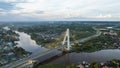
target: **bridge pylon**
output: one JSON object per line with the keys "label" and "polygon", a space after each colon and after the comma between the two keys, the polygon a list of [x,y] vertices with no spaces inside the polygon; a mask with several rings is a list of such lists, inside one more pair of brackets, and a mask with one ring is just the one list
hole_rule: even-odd
{"label": "bridge pylon", "polygon": [[71,46],[70,45],[70,33],[68,28],[67,31],[66,30],[64,38],[62,44],[63,45],[65,45],[66,41],[67,43],[67,51],[69,51]]}

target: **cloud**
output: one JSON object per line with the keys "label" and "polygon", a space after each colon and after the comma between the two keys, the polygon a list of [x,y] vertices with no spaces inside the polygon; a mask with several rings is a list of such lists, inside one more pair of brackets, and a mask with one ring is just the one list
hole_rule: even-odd
{"label": "cloud", "polygon": [[0,12],[0,16],[2,16],[6,14],[5,12]]}
{"label": "cloud", "polygon": [[[102,18],[106,19],[115,18],[119,19],[120,9],[118,9],[118,6],[120,6],[120,1],[118,0],[90,0],[92,1],[88,0],[0,0],[0,2],[8,3],[6,4],[8,5],[12,5],[8,11],[5,13],[18,15],[22,17],[28,18],[30,17],[34,19],[34,18],[39,19],[53,20],[60,19],[88,19],[88,18],[91,19],[104,19]],[[9,6],[4,7],[4,9],[7,9]]]}
{"label": "cloud", "polygon": [[25,2],[25,0],[0,0],[0,2],[10,3],[19,2]]}
{"label": "cloud", "polygon": [[101,14],[95,18],[112,18],[112,15],[110,14],[104,15]]}
{"label": "cloud", "polygon": [[0,8],[4,9],[5,10],[11,10],[14,6],[12,4],[8,3],[0,2]]}

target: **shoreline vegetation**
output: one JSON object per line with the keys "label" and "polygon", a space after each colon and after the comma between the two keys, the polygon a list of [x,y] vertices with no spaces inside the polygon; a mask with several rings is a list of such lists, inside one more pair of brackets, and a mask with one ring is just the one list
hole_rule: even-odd
{"label": "shoreline vegetation", "polygon": [[[31,39],[35,40],[37,44],[42,45],[42,46],[47,48],[51,48],[55,47],[59,45],[63,39],[64,35],[64,31],[68,28],[70,29],[70,38],[71,36],[70,40],[72,41],[87,37],[88,37],[95,34],[96,32],[97,31],[92,28],[92,27],[97,25],[81,24],[75,24],[71,23],[73,24],[53,24],[43,25],[39,25],[23,26],[17,27],[18,31],[27,33],[28,34],[31,36]],[[78,43],[74,43],[76,44],[72,45],[72,49],[71,52],[93,52],[104,49],[115,49],[120,48],[120,31],[115,30],[110,28],[111,29],[104,27],[99,27],[99,30],[103,31],[101,32],[103,33],[99,36],[95,38],[93,38],[85,42],[80,43],[80,42]],[[17,54],[26,54],[25,50],[24,50],[21,48],[20,48],[16,50],[21,51]],[[96,66],[98,66],[100,65],[95,62],[91,63]],[[67,68],[69,68],[72,66],[67,66]],[[75,65],[73,63],[73,68],[74,68]],[[92,67],[90,68],[94,68],[96,67]],[[116,62],[118,62],[117,59]],[[52,66],[54,66],[53,64]],[[58,64],[57,66],[59,66]],[[114,63],[113,64],[114,66]]]}
{"label": "shoreline vegetation", "polygon": [[[120,42],[119,44],[120,41],[117,37],[108,35],[102,35],[104,34],[101,35],[97,37],[82,43],[76,43],[73,45],[72,46],[72,52],[93,52],[105,49],[115,49],[119,48],[120,44],[119,46]],[[114,38],[114,39],[113,40],[113,38]]]}
{"label": "shoreline vegetation", "polygon": [[[31,36],[31,39],[35,40],[37,44],[43,46],[41,47],[49,48],[47,49],[53,48],[57,46],[61,45],[61,43],[64,37],[64,33],[67,28],[71,29],[70,30],[70,40],[73,41],[88,37],[92,35],[96,34],[96,32],[97,30],[92,27],[95,27],[103,33],[99,36],[91,39],[82,43],[74,43],[74,45],[72,45],[72,49],[71,52],[93,52],[98,51],[104,49],[115,49],[120,47],[119,43],[120,41],[119,39],[120,35],[119,37],[120,32],[119,32],[115,30],[106,28],[109,25],[100,26],[96,25],[82,24],[77,24],[71,23],[73,24],[54,24],[38,25],[34,25],[28,26],[23,28],[23,27],[18,28],[18,31],[27,33],[28,34]],[[105,30],[102,30],[103,29]]]}
{"label": "shoreline vegetation", "polygon": [[112,29],[111,29],[104,27],[100,28],[96,28],[98,29],[103,33],[99,36],[95,38],[93,38],[85,42],[79,43],[81,42],[76,43],[73,45],[72,46],[72,52],[93,52],[102,50],[107,49],[120,49],[120,31],[115,29],[116,28]]}
{"label": "shoreline vegetation", "polygon": [[37,44],[42,46],[46,48],[53,48],[57,46],[61,45],[61,43],[63,40],[66,29],[69,28],[70,30],[70,40],[73,41],[78,40],[82,38],[88,37],[95,34],[96,32],[97,31],[92,28],[94,26],[90,25],[79,24],[75,24],[71,23],[73,24],[56,24],[42,25],[37,25],[26,27],[23,28],[23,27],[18,28],[18,31],[27,33],[28,34],[31,36],[31,39],[35,40]]}
{"label": "shoreline vegetation", "polygon": [[75,64],[50,64],[40,65],[36,68],[119,68],[120,66],[120,60],[116,59],[113,59],[113,60],[99,63],[95,62],[91,62],[89,63],[85,61],[81,62],[83,63]]}
{"label": "shoreline vegetation", "polygon": [[16,61],[25,57],[26,57],[32,53],[26,51],[22,48],[21,47],[17,47],[18,42],[17,44],[16,41],[19,41],[19,35],[15,33],[15,32],[11,30],[7,27],[4,27],[7,29],[3,29],[5,28],[2,26],[0,28],[0,66],[2,66],[10,63]]}

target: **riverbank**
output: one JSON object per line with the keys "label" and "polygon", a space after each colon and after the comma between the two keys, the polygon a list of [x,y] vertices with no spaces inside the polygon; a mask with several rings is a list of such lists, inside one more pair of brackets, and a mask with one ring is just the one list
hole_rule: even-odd
{"label": "riverbank", "polygon": [[102,32],[101,35],[97,36],[99,37],[91,38],[91,39],[84,42],[82,42],[74,43],[72,46],[72,50],[71,48],[72,52],[93,52],[106,49],[119,49],[120,47],[120,38],[119,34],[116,34],[118,33],[112,30],[109,30],[109,29],[105,31],[100,31]]}
{"label": "riverbank", "polygon": [[[84,61],[84,60],[87,61],[91,62],[92,61],[97,61],[98,62],[110,60],[116,58],[120,59],[119,56],[120,55],[119,52],[120,54],[119,50],[114,50],[116,51],[112,50],[109,51],[109,49],[107,52],[104,50],[101,51],[101,48],[100,51],[94,49],[95,47],[96,49],[96,45],[94,48],[93,44],[89,44],[92,45],[93,49],[94,50],[89,51],[93,53],[85,53],[86,52],[90,52],[88,51],[87,50],[85,46],[85,50],[87,51],[83,52],[85,51],[81,51],[80,53],[73,53],[75,52],[71,53],[70,54],[71,59],[70,57],[71,63],[76,63]],[[61,57],[61,58],[57,60],[57,59],[54,61],[53,62],[57,63],[61,63],[61,64],[65,62],[64,57],[66,56]],[[41,34],[40,36],[41,32],[39,32],[34,34],[37,34],[37,37],[35,37],[39,39],[39,36],[41,39]],[[94,42],[91,43],[95,43],[96,40],[97,40],[98,43],[99,41],[98,42],[99,39],[95,39]],[[33,29],[33,33],[34,32],[33,28],[31,28],[31,32]],[[25,27],[25,30],[28,30],[28,28],[26,29]],[[31,33],[27,33],[30,35],[31,35]],[[96,44],[97,46],[99,45],[97,44]],[[115,36],[110,36],[113,37]],[[101,43],[101,45],[100,48],[102,45]],[[105,49],[107,48],[102,48]],[[93,51],[95,50],[96,52]],[[44,35],[43,33],[42,35]],[[103,38],[102,40],[104,40]],[[107,44],[109,44],[108,42]],[[92,49],[91,47],[90,49]],[[113,53],[113,57],[112,55]],[[107,39],[108,41],[108,38]]]}
{"label": "riverbank", "polygon": [[20,40],[16,42],[18,43],[17,46],[20,47],[21,47],[27,51],[32,53],[33,54],[37,52],[39,52],[42,51],[40,52],[47,50],[47,49],[43,47],[42,48],[40,44],[39,46],[36,42],[37,41],[32,40],[31,37],[31,36],[24,32],[15,31],[18,35],[19,33],[19,38]]}
{"label": "riverbank", "polygon": [[[120,60],[119,54],[120,56],[120,50],[118,49],[106,49],[108,50],[104,49],[106,50],[102,50],[94,52],[89,53],[83,52],[77,53],[75,52],[69,53],[69,56],[67,55],[65,55],[55,60],[50,62],[51,63],[55,64],[53,63],[63,64],[67,64],[65,63],[69,61],[70,64],[74,64],[72,63],[76,64],[81,63],[83,61],[89,62],[90,63],[94,61],[94,62],[98,62],[98,63],[112,60],[113,59],[119,59]],[[67,57],[69,57],[69,58],[68,60]]]}
{"label": "riverbank", "polygon": [[56,64],[58,63],[54,64],[47,64],[38,66],[37,68],[119,68],[120,66],[120,60],[116,59],[115,59],[108,61],[99,63],[95,62],[87,63],[89,62],[83,61],[82,63],[76,64]]}
{"label": "riverbank", "polygon": [[21,40],[19,39],[19,35],[14,32],[14,31],[7,27],[0,27],[0,66],[2,66],[10,63],[18,60],[25,57],[29,56],[31,53],[26,51],[22,48],[17,46],[18,44],[15,42]]}
{"label": "riverbank", "polygon": [[87,25],[81,24],[73,23],[71,24],[52,24],[38,25],[23,27],[18,28],[18,31],[23,32],[24,32],[30,35],[32,39],[36,41],[37,44],[42,46],[46,48],[53,48],[57,46],[61,45],[61,41],[63,41],[64,35],[65,30],[68,28],[70,29],[70,40],[73,41],[83,38],[88,37],[95,34],[96,32],[97,31],[92,28],[92,25],[89,25],[85,24]]}

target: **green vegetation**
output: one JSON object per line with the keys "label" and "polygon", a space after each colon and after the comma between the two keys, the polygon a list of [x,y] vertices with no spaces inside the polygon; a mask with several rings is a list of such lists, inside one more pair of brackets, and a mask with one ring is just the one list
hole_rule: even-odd
{"label": "green vegetation", "polygon": [[25,51],[23,48],[19,47],[15,47],[13,50],[16,56],[20,58],[28,56],[30,53],[30,52]]}
{"label": "green vegetation", "polygon": [[112,49],[117,48],[117,46],[119,43],[120,42],[118,37],[117,36],[105,35],[101,34],[103,35],[101,35],[97,37],[82,43],[76,43],[73,45],[72,46],[72,51],[77,52],[92,52],[104,49]]}
{"label": "green vegetation", "polygon": [[14,32],[15,31],[8,29],[10,30],[4,29],[2,28],[4,27],[0,27],[0,66],[2,66],[10,63],[19,59],[23,58],[24,57],[28,57],[26,56],[30,55],[30,53],[25,51],[23,48],[15,46],[19,43],[17,43],[15,42],[19,40],[19,35]]}
{"label": "green vegetation", "polygon": [[117,68],[119,65],[120,67],[120,60],[116,59],[111,60],[113,61],[107,61],[106,65],[110,67]]}
{"label": "green vegetation", "polygon": [[36,68],[75,68],[77,67],[73,64],[71,65],[59,64],[48,64],[44,65],[41,65]]}
{"label": "green vegetation", "polygon": [[96,63],[97,62],[92,62],[89,67],[90,68],[101,68],[100,64]]}
{"label": "green vegetation", "polygon": [[107,68],[105,67],[110,68],[119,68],[120,66],[120,60],[116,59],[112,59],[114,60],[104,62],[104,63],[91,62],[91,63],[84,64],[82,63],[77,65],[73,64],[68,65],[66,64],[50,64],[40,65],[37,67],[35,68],[77,68],[77,66],[82,65],[80,66],[85,67],[87,64],[88,67],[86,68],[90,67],[88,68]]}
{"label": "green vegetation", "polygon": [[102,64],[104,65],[100,65],[99,63],[94,62],[90,63],[90,64],[89,68],[98,68],[105,67],[105,66],[109,68],[119,68],[120,66],[120,60],[116,59],[113,59],[113,60],[105,62],[105,63]]}
{"label": "green vegetation", "polygon": [[38,25],[29,26],[25,27],[26,26],[18,28],[18,30],[24,32],[28,33],[31,37],[31,38],[37,42],[37,44],[41,45],[47,48],[50,48],[55,47],[59,45],[61,45],[61,41],[63,40],[66,29],[69,28],[70,30],[70,37],[71,41],[79,40],[79,39],[87,37],[92,35],[96,33],[96,32],[92,27],[94,26],[90,25],[85,24],[87,25],[77,23],[65,24],[57,24],[59,23],[55,24],[56,23],[52,24]]}
{"label": "green vegetation", "polygon": [[120,30],[114,30],[118,35],[119,37],[120,35]]}

